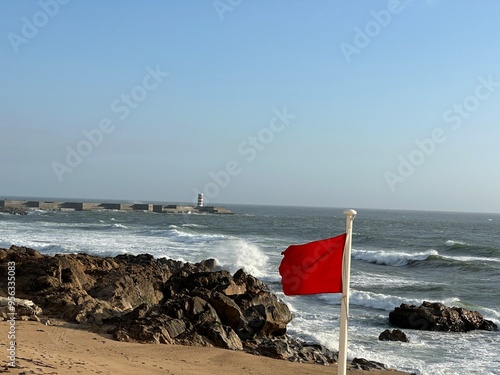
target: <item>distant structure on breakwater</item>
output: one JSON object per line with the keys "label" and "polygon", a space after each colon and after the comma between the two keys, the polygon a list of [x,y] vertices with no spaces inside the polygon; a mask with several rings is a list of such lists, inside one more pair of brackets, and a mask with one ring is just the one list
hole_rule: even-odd
{"label": "distant structure on breakwater", "polygon": [[198,199],[197,208],[200,208],[204,206],[204,201],[203,194],[201,193],[198,194]]}
{"label": "distant structure on breakwater", "polygon": [[141,211],[161,213],[167,213],[220,214],[232,214],[233,212],[222,207],[204,206],[203,201],[203,194],[198,194],[198,206],[180,205],[168,205],[136,203],[111,203],[89,202],[63,202],[41,201],[15,200],[0,200],[0,211],[14,212],[18,211],[34,209],[53,211],[89,211],[108,210],[131,211]]}

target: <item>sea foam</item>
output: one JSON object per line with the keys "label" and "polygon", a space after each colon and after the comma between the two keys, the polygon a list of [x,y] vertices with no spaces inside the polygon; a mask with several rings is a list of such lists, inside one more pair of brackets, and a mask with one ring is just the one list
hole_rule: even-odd
{"label": "sea foam", "polygon": [[256,245],[240,238],[233,237],[219,243],[215,249],[216,259],[222,268],[226,268],[234,272],[241,268],[246,272],[258,277],[262,277],[268,275],[267,267],[269,257]]}

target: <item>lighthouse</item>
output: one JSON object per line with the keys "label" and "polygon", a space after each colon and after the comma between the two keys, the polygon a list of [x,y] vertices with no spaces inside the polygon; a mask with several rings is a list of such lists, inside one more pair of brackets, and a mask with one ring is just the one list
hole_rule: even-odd
{"label": "lighthouse", "polygon": [[199,193],[198,195],[198,199],[197,208],[203,207],[204,203],[203,197],[203,193]]}

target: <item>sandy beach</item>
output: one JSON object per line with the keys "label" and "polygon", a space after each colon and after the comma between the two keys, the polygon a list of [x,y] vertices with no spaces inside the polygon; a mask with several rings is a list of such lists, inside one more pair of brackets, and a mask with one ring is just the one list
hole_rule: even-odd
{"label": "sandy beach", "polygon": [[[247,353],[214,348],[130,343],[114,341],[109,334],[87,331],[80,325],[52,320],[51,325],[30,321],[18,321],[16,325],[17,351],[16,349],[17,368],[8,368],[7,347],[9,323],[4,321],[0,325],[1,349],[2,355],[0,372],[19,375],[24,374],[64,375],[71,374],[89,375],[94,374],[131,374],[153,374],[220,375],[221,371],[237,374],[259,375],[320,374],[336,375],[338,371],[336,365],[328,366],[301,364],[252,355]],[[382,374],[399,375],[404,373],[396,371],[371,371],[349,370],[350,375],[369,373],[373,375]]]}

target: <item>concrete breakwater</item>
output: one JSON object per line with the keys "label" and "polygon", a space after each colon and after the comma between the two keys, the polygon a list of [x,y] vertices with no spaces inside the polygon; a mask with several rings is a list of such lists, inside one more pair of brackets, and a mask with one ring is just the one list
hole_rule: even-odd
{"label": "concrete breakwater", "polygon": [[0,211],[16,213],[36,209],[50,211],[88,211],[109,210],[132,211],[139,211],[163,213],[188,213],[201,214],[205,213],[210,214],[232,214],[232,212],[222,207],[206,206],[172,205],[166,205],[146,203],[112,203],[90,202],[64,202],[42,201],[16,200],[5,200],[0,200]]}

